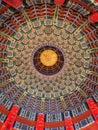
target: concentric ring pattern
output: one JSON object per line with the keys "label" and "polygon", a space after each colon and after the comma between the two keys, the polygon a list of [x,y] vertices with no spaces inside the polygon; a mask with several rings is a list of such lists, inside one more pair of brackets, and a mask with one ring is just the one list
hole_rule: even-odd
{"label": "concentric ring pattern", "polygon": [[[86,18],[71,9],[69,11],[69,15],[67,15],[68,11],[68,8],[63,6],[61,7],[57,7],[53,4],[39,4],[41,5],[28,6],[23,9],[21,9],[13,15],[11,16],[9,20],[4,23],[0,31],[0,39],[4,45],[3,47],[4,53],[1,58],[2,63],[1,64],[1,72],[5,75],[1,79],[1,87],[0,89],[4,92],[5,96],[15,103],[29,110],[32,110],[36,112],[40,112],[41,111],[45,113],[60,112],[64,111],[66,109],[71,109],[74,105],[78,105],[85,101],[89,97],[92,95],[97,86],[96,67],[96,57],[98,54],[96,50],[97,44],[95,41],[93,44],[93,40],[98,39],[97,33],[97,29],[91,24],[90,24]],[[51,50],[55,51],[57,55],[58,59],[56,63],[51,67],[44,66],[40,61],[40,56],[42,51],[47,50],[47,46]],[[51,110],[48,108],[49,104],[53,109]],[[52,106],[52,102],[54,102],[55,106]],[[36,108],[33,107],[34,104],[36,104]],[[37,12],[38,17],[35,16]],[[45,9],[47,5],[47,10]],[[65,102],[65,105],[62,103]],[[44,108],[43,105],[40,104],[44,104]],[[59,108],[57,107],[59,104]]]}
{"label": "concentric ring pattern", "polygon": [[55,48],[52,44],[50,45],[46,45],[41,48],[39,48],[32,58],[33,58],[33,63],[36,69],[36,71],[37,69],[39,73],[41,73],[46,76],[51,76],[57,74],[62,68],[64,64],[64,57],[61,51],[56,47]]}

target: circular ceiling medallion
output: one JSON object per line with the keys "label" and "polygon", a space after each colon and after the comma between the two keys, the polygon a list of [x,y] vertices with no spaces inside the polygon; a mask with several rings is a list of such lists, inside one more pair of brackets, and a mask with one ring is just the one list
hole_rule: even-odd
{"label": "circular ceiling medallion", "polygon": [[56,65],[56,63],[58,59],[58,57],[55,51],[48,49],[46,50],[45,50],[41,53],[40,58],[41,63],[44,65],[50,67],[48,66],[53,66],[55,63]]}
{"label": "circular ceiling medallion", "polygon": [[49,76],[56,74],[61,70],[64,64],[64,58],[62,52],[56,47],[49,45],[45,45],[47,46],[44,46],[38,49],[35,53],[33,57],[33,62],[34,66],[38,72],[40,72],[42,74]]}

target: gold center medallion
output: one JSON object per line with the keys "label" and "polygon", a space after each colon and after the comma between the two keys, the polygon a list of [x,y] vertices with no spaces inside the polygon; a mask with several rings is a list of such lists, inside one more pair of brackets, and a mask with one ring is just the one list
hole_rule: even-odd
{"label": "gold center medallion", "polygon": [[52,66],[57,62],[58,58],[58,57],[55,51],[48,49],[49,50],[45,50],[41,53],[40,58],[40,60],[42,64],[49,67],[50,66]]}

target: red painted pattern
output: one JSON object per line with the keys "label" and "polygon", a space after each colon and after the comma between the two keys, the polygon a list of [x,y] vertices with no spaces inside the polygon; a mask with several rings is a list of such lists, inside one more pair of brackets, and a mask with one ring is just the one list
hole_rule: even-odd
{"label": "red painted pattern", "polygon": [[54,0],[55,4],[58,5],[63,5],[65,1],[66,0]]}
{"label": "red painted pattern", "polygon": [[95,119],[96,123],[98,123],[98,107],[94,100],[93,99],[89,99],[88,101],[87,99],[87,103],[90,109],[90,110],[92,113]]}
{"label": "red painted pattern", "polygon": [[74,130],[72,118],[70,117],[64,119],[66,130]]}
{"label": "red painted pattern", "polygon": [[38,114],[36,126],[36,130],[44,130],[44,123],[45,125],[44,120],[44,114]]}
{"label": "red painted pattern", "polygon": [[4,130],[8,129],[9,130],[13,130],[13,125],[16,119],[19,109],[19,107],[15,105],[14,105],[9,113],[7,118],[5,122],[2,126],[0,130]]}
{"label": "red painted pattern", "polygon": [[98,22],[98,12],[95,12],[89,16],[89,21],[93,23]]}
{"label": "red painted pattern", "polygon": [[15,8],[19,8],[22,4],[22,0],[3,0],[4,2],[11,6]]}

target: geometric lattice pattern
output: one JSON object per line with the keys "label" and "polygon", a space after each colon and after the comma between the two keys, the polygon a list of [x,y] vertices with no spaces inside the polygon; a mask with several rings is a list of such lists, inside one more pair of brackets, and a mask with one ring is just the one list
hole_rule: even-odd
{"label": "geometric lattice pattern", "polygon": [[[96,67],[97,62],[96,59],[98,49],[96,43],[97,38],[98,40],[97,34],[97,30],[93,25],[89,23],[87,19],[82,16],[72,9],[63,6],[59,7],[54,4],[48,4],[44,4],[29,6],[21,9],[13,15],[12,15],[8,21],[5,21],[0,31],[0,40],[2,44],[2,48],[4,48],[3,54],[1,55],[1,59],[2,64],[0,64],[3,69],[2,71],[3,75],[0,80],[1,82],[1,86],[0,90],[4,92],[7,98],[8,98],[15,103],[30,110],[38,112],[42,111],[46,113],[51,112],[61,112],[67,109],[71,109],[74,105],[78,105],[82,102],[85,102],[85,99],[93,94],[93,90],[95,90],[97,85],[97,81],[96,72],[98,71]],[[48,45],[49,46],[53,46],[61,52],[64,59],[63,62],[63,66],[58,73],[47,76],[44,74],[39,73],[35,66],[32,58],[38,49]]]}
{"label": "geometric lattice pattern", "polygon": [[[26,89],[27,92],[32,93],[32,96],[47,97],[56,97],[64,95],[69,94],[73,91],[84,82],[87,74],[86,73],[86,69],[87,71],[91,62],[91,58],[90,54],[85,51],[89,48],[88,47],[85,42],[86,40],[85,36],[81,33],[76,34],[72,31],[75,31],[75,27],[69,25],[69,23],[65,23],[65,26],[62,28],[57,27],[53,25],[49,26],[50,25],[44,25],[44,21],[39,21],[42,23],[40,27],[36,30],[36,28],[32,28],[32,30],[29,30],[29,29],[26,25],[21,28],[21,26],[18,31],[20,33],[15,33],[13,37],[17,39],[15,43],[9,43],[9,45],[7,51],[7,58],[9,61],[8,66],[8,70],[13,78],[18,87],[20,87],[24,89]],[[55,46],[58,46],[63,53],[65,60],[65,64],[63,70],[58,74],[53,77],[46,76],[40,75],[38,73],[34,68],[34,64],[32,68],[32,60],[31,62],[32,55],[36,50],[36,48],[40,46],[40,47],[46,44],[46,46],[48,42]],[[35,20],[35,24],[37,24],[36,22]]]}

